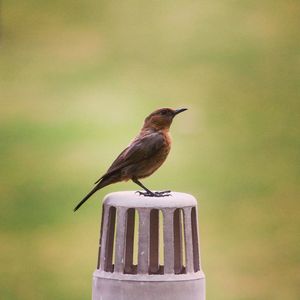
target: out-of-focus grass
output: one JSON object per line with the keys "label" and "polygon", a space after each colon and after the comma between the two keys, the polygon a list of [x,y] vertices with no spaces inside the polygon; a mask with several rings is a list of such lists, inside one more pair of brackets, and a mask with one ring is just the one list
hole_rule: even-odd
{"label": "out-of-focus grass", "polygon": [[137,132],[145,115],[160,106],[185,107],[190,109],[176,119],[172,127],[174,139],[172,153],[163,167],[144,183],[156,189],[169,188],[194,194],[199,200],[203,267],[207,277],[207,292],[210,299],[230,300],[241,299],[299,299],[299,293],[299,185],[299,133],[300,56],[299,51],[300,5],[295,1],[274,2],[270,1],[175,1],[151,2],[129,1],[122,3],[99,1],[32,1],[22,2],[12,1],[2,4],[1,53],[1,69],[0,152],[1,156],[0,249],[0,287],[2,299],[89,299],[91,291],[91,275],[96,265],[100,201],[105,194],[111,191],[137,188],[131,183],[123,183],[105,188],[74,216],[72,208],[90,188],[95,179],[103,173],[115,157]]}

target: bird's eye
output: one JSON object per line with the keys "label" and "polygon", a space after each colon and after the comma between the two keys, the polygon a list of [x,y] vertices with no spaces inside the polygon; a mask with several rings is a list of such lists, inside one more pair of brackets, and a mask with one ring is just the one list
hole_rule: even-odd
{"label": "bird's eye", "polygon": [[167,110],[163,110],[159,113],[162,115],[165,115],[169,112]]}

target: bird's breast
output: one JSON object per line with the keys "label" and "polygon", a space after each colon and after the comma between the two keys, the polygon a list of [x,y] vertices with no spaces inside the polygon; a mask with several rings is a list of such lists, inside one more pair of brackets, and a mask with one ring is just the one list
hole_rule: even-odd
{"label": "bird's breast", "polygon": [[140,178],[148,177],[149,176],[154,172],[163,164],[167,157],[170,151],[171,145],[171,138],[169,133],[168,132],[164,133],[165,132],[161,133],[163,137],[163,141],[162,146],[158,149],[147,159],[142,162],[141,163],[138,168],[136,176]]}

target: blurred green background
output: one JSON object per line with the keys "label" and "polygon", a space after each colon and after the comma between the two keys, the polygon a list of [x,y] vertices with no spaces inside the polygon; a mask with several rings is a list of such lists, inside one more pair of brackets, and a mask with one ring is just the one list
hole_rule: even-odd
{"label": "blurred green background", "polygon": [[96,179],[106,171],[112,161],[138,132],[146,115],[160,107],[189,107],[188,111],[178,117],[172,126],[173,148],[168,160],[160,170],[143,183],[155,189],[169,189],[191,193],[196,196],[200,205],[199,214],[203,268],[207,277],[207,299],[220,300],[279,299],[300,299],[299,215],[300,141],[299,119],[300,69],[300,1],[91,1],[13,1],[2,1],[1,15],[0,150],[1,163],[0,239],[0,283],[1,299],[91,299],[92,273],[96,267],[100,214],[100,201],[108,192],[138,188],[132,183],[122,183],[108,187],[98,193],[75,215],[72,208],[89,190]]}

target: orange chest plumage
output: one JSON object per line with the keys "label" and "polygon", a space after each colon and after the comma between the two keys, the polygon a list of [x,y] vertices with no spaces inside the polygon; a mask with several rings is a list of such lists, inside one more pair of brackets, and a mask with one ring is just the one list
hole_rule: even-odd
{"label": "orange chest plumage", "polygon": [[166,157],[164,158],[166,158],[169,152],[170,151],[172,142],[170,133],[168,132],[170,131],[163,131],[162,134],[164,138],[164,144],[163,142],[164,146],[162,148],[162,155],[165,155]]}
{"label": "orange chest plumage", "polygon": [[149,176],[154,172],[163,164],[167,157],[170,151],[171,147],[171,138],[169,132],[165,131],[167,132],[162,132],[163,137],[163,141],[162,145],[159,150],[155,152],[155,154],[150,157],[142,163],[139,165],[137,175],[138,178],[144,178]]}

